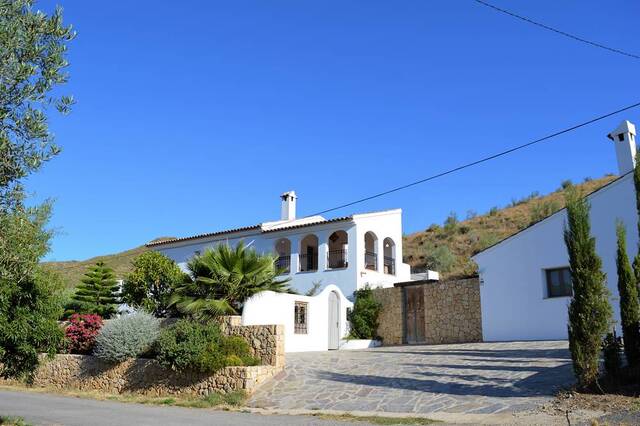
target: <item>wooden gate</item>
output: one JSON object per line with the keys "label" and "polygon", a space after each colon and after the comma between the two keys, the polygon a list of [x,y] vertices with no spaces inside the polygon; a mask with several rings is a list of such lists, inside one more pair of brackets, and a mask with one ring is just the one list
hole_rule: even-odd
{"label": "wooden gate", "polygon": [[410,344],[425,343],[425,322],[424,299],[424,291],[423,286],[408,286],[403,288],[404,310],[404,342]]}
{"label": "wooden gate", "polygon": [[332,291],[329,295],[329,299],[328,304],[329,308],[328,317],[328,350],[334,350],[339,348],[339,341],[340,319],[340,308],[338,295]]}

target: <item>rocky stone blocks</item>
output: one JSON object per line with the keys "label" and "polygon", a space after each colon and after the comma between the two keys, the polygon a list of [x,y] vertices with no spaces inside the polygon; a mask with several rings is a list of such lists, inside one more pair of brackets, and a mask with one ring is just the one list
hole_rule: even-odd
{"label": "rocky stone blocks", "polygon": [[[423,288],[425,344],[433,344],[482,342],[482,330],[479,282],[478,277],[458,280],[430,282],[415,284]],[[404,343],[403,329],[404,323],[404,314],[403,290],[400,286],[391,288],[374,289],[374,298],[382,304],[382,308],[379,318],[378,334],[382,339],[384,345],[396,345]]]}

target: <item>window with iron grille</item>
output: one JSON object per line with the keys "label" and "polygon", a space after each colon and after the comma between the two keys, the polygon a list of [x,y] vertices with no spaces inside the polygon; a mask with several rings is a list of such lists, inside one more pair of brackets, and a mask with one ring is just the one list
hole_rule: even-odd
{"label": "window with iron grille", "polygon": [[308,303],[304,302],[295,302],[294,313],[294,334],[307,334],[308,312]]}

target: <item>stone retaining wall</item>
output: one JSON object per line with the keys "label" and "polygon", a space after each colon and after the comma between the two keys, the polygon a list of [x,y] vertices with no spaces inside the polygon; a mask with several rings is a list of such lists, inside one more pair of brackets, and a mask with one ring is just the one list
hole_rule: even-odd
{"label": "stone retaining wall", "polygon": [[[423,290],[425,317],[425,344],[465,343],[482,341],[481,309],[480,300],[479,282],[478,277],[458,280],[416,283],[415,286],[421,286]],[[382,339],[384,345],[395,345],[404,343],[404,304],[403,286],[409,286],[407,282],[400,286],[374,290],[374,298],[382,304],[377,333]]]}
{"label": "stone retaining wall", "polygon": [[170,395],[204,396],[214,392],[226,393],[237,390],[243,390],[250,394],[263,382],[278,372],[281,368],[270,365],[239,367],[226,367],[213,374],[190,372],[176,372],[160,367],[154,359],[134,359],[116,364],[107,363],[93,356],[60,354],[51,360],[43,356],[34,379],[34,386],[51,387],[61,389],[73,389],[85,391],[97,391],[111,394],[134,393],[153,396]]}
{"label": "stone retaining wall", "polygon": [[260,358],[263,365],[271,365],[283,368],[285,363],[284,354],[284,325],[263,325],[241,326],[241,316],[224,316],[217,320],[224,335],[242,336],[248,343],[252,350],[254,356]]}
{"label": "stone retaining wall", "polygon": [[108,393],[117,393],[130,392],[148,395],[185,395],[200,396],[215,392],[225,393],[236,390],[243,390],[250,394],[263,382],[284,369],[284,325],[274,325],[241,326],[240,316],[222,317],[219,321],[222,334],[241,336],[247,340],[254,356],[261,359],[263,365],[227,367],[212,374],[192,372],[176,372],[160,367],[154,359],[133,359],[117,364],[109,364],[93,356],[60,354],[51,360],[43,356],[34,380],[36,386],[98,391]]}

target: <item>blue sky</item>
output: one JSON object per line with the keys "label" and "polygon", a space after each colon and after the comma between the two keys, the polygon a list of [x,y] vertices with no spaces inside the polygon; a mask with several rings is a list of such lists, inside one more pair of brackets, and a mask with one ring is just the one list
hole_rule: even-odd
{"label": "blue sky", "polygon": [[[96,2],[40,1],[37,6],[48,11],[58,2],[65,8],[65,20],[79,31],[69,53],[71,79],[65,90],[78,100],[71,115],[50,121],[64,152],[26,182],[36,201],[50,197],[56,200],[52,226],[58,230],[48,260],[82,259],[135,247],[159,236],[181,236],[252,224],[279,218],[279,193],[294,189],[299,195],[298,215],[306,215],[423,177],[530,140],[640,100],[637,88],[640,62],[571,41],[482,7],[470,0],[440,1],[290,1]],[[551,192],[566,178],[576,181],[617,171],[613,148],[604,136],[624,118],[640,121],[639,109],[565,135],[549,143],[408,190],[333,213],[337,215],[399,207],[404,210],[404,233],[414,232],[443,221],[451,210],[463,218],[470,209],[482,212],[534,191]],[[496,4],[581,36],[639,54],[640,29],[631,18],[640,14],[639,2],[562,1],[511,2],[495,0]]]}

